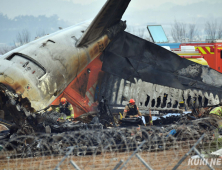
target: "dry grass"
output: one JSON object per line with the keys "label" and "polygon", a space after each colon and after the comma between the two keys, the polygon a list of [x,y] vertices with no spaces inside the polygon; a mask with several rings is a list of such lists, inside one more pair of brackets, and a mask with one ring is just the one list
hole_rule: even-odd
{"label": "dry grass", "polygon": [[[80,169],[86,169],[84,170],[94,169],[98,170],[105,169],[109,170],[113,169],[120,160],[126,161],[133,152],[111,152],[113,153],[107,152],[109,153],[104,153],[99,155],[91,156],[92,155],[79,157],[75,156],[70,156],[64,161],[60,167],[60,169],[69,169],[71,170],[75,168],[70,164],[70,160],[72,160],[78,165]],[[46,156],[44,157],[27,158],[7,159],[9,158],[0,159],[0,169],[8,169],[12,170],[17,169],[17,170],[24,169],[30,169],[34,170],[39,169],[54,169],[59,162],[60,162],[63,157],[61,156]],[[154,169],[162,169],[166,170],[171,169],[175,166],[185,153],[187,153],[189,149],[181,149],[179,150],[172,150],[156,152],[140,152],[139,155]],[[124,169],[147,169],[139,160],[139,159],[134,156],[128,163]],[[188,157],[179,167],[178,169],[208,169],[208,166],[188,166]],[[216,169],[221,170],[222,166],[214,167]]]}

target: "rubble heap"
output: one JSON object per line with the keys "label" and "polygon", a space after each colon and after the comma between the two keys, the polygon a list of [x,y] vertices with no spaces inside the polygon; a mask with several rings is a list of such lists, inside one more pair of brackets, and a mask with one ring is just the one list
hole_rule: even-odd
{"label": "rubble heap", "polygon": [[[100,123],[90,124],[81,123],[76,124],[67,122],[62,124],[58,124],[51,126],[53,133],[37,133],[33,132],[28,135],[21,135],[18,131],[12,135],[8,135],[5,139],[0,140],[0,145],[2,145],[3,149],[0,153],[0,155],[9,151],[15,151],[11,152],[10,156],[29,157],[48,155],[54,154],[55,155],[64,155],[71,147],[75,148],[72,154],[79,156],[89,154],[98,154],[105,151],[118,151],[120,152],[134,150],[142,141],[146,140],[148,142],[143,146],[142,150],[149,150],[147,151],[168,149],[175,147],[175,143],[180,143],[181,145],[187,141],[196,141],[204,133],[206,134],[203,141],[208,141],[213,140],[215,131],[218,127],[213,118],[203,118],[195,120],[188,120],[186,116],[182,116],[175,124],[152,126],[128,127],[116,127],[104,129]],[[175,120],[175,117],[168,118]]]}

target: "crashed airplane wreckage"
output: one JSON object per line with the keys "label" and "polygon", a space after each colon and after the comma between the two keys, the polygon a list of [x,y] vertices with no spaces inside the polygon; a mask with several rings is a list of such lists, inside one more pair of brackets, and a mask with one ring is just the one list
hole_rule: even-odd
{"label": "crashed airplane wreckage", "polygon": [[184,101],[187,107],[191,106],[195,100],[196,107],[218,104],[222,98],[222,74],[208,67],[200,65],[179,57],[180,56],[150,42],[135,36],[124,31],[127,23],[120,20],[131,0],[108,0],[96,17],[89,26],[85,23],[73,26],[41,38],[22,46],[7,53],[0,58],[0,109],[4,116],[5,120],[14,121],[18,126],[22,125],[28,116],[36,130],[37,125],[42,123],[44,118],[42,110],[51,105],[58,105],[61,97],[65,97],[73,106],[76,118],[85,113],[96,112],[97,105],[103,95],[107,98],[112,112],[116,110],[112,107],[120,107],[125,105],[130,98],[134,98],[141,111],[145,111],[149,108],[157,110],[179,110],[179,102]]}
{"label": "crashed airplane wreckage", "polygon": [[[0,147],[2,144],[2,150],[0,153],[0,157],[6,156],[12,158],[17,158],[34,157],[52,155],[64,155],[73,147],[75,148],[71,154],[76,156],[95,155],[110,152],[125,152],[134,151],[142,141],[147,141],[140,150],[152,152],[174,149],[178,149],[179,146],[184,148],[189,147],[191,143],[195,143],[204,132],[204,142],[198,147],[203,148],[203,145],[207,145],[215,139],[215,128],[217,128],[214,118],[209,117],[191,121],[182,116],[180,119],[172,124],[172,118],[168,117],[171,119],[171,124],[159,127],[157,126],[143,126],[139,129],[135,128],[113,128],[100,130],[94,129],[88,125],[88,130],[85,130],[84,125],[78,126],[78,130],[73,130],[60,133],[37,133],[26,135],[20,130],[9,137],[7,137],[7,133],[5,139],[0,140]],[[64,126],[63,130],[70,128],[69,126]]]}

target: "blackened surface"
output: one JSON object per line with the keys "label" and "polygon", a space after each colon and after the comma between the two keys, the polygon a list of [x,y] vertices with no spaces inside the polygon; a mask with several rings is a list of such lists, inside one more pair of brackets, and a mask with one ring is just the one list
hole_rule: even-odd
{"label": "blackened surface", "polygon": [[118,95],[118,91],[120,86],[120,81],[122,80],[118,77],[114,76],[113,88],[112,95],[112,96],[110,100],[111,102],[109,103],[114,104],[116,104],[117,99]]}
{"label": "blackened surface", "polygon": [[106,95],[106,88],[104,87],[108,86],[109,75],[108,77],[107,74],[109,73],[104,73],[104,77],[103,75],[102,80],[100,91],[99,101],[100,100],[103,98],[101,97]]}
{"label": "blackened surface", "polygon": [[73,89],[79,93],[82,97],[85,97],[85,95],[88,83],[89,73],[88,74],[86,70],[81,76],[76,79],[75,83],[71,86],[72,88]]}
{"label": "blackened surface", "polygon": [[113,85],[113,75],[110,75],[109,79],[107,81],[107,87],[105,95],[106,99],[110,102],[110,100],[112,95]]}
{"label": "blackened surface", "polygon": [[108,35],[109,39],[113,39],[118,33],[125,30],[126,28],[126,21],[120,21],[119,23],[113,26],[108,29],[107,28],[107,33],[106,34]]}
{"label": "blackened surface", "polygon": [[[134,78],[142,79],[144,81],[152,83],[184,90],[188,89],[197,89],[209,91],[214,94],[218,94],[218,91],[221,91],[221,84],[219,80],[221,78],[222,80],[222,75],[210,68],[197,64],[186,59],[181,58],[176,54],[169,51],[157,45],[125,32],[122,32],[116,36],[106,49],[103,54],[103,65],[102,70],[111,74],[132,82],[134,82]],[[208,77],[207,72],[202,71],[207,69],[211,73],[210,77],[213,79],[207,82],[202,79]]]}
{"label": "blackened surface", "polygon": [[96,87],[95,96],[95,101],[99,101],[97,100],[101,99],[102,95],[101,94],[102,82],[103,84],[104,76],[105,72],[101,71],[100,73],[99,71],[98,82]]}

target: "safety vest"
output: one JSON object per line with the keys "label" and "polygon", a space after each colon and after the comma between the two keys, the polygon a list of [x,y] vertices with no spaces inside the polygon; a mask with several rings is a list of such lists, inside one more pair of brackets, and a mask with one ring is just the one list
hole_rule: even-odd
{"label": "safety vest", "polygon": [[[64,105],[60,104],[59,103],[59,107],[56,108],[56,111],[60,113],[64,113],[66,115],[66,119],[74,118],[74,114],[71,114],[71,112],[73,109],[72,105],[68,102]],[[60,117],[60,119],[65,119],[62,117]],[[71,106],[69,109],[70,104]]]}
{"label": "safety vest", "polygon": [[127,112],[127,116],[133,116],[138,114],[138,110],[136,105],[133,105],[133,106],[129,104],[128,105],[129,110]]}
{"label": "safety vest", "polygon": [[153,122],[151,117],[149,115],[149,125],[152,125]]}
{"label": "safety vest", "polygon": [[210,114],[214,114],[219,116],[222,117],[222,108],[221,107],[217,107],[213,109],[210,113]]}

